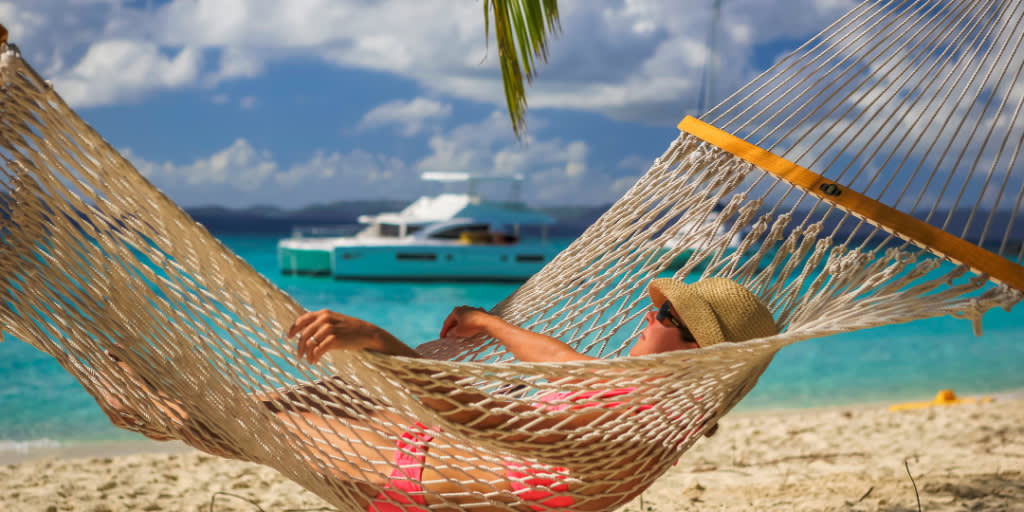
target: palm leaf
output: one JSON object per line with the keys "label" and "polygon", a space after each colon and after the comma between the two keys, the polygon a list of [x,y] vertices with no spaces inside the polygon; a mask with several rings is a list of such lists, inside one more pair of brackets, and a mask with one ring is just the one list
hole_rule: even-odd
{"label": "palm leaf", "polygon": [[514,132],[518,138],[525,130],[525,113],[527,104],[524,81],[532,83],[536,68],[534,58],[538,57],[547,62],[547,34],[557,34],[560,29],[558,14],[557,0],[484,0],[485,36],[489,41],[490,17],[492,9],[494,14],[494,27],[497,43],[507,105]]}

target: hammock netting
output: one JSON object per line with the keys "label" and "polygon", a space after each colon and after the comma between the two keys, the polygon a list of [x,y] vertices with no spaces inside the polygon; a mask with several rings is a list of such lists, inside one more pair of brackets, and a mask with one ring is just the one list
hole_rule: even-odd
{"label": "hammock netting", "polygon": [[[176,438],[209,452],[269,465],[341,509],[364,510],[396,470],[396,448],[403,433],[419,430],[432,436],[423,480],[425,507],[493,510],[541,510],[565,507],[529,493],[539,490],[572,501],[574,510],[609,510],[640,494],[751,389],[776,352],[786,345],[839,332],[950,314],[976,321],[991,307],[1009,308],[1022,298],[1022,172],[1015,170],[1022,146],[1024,4],[992,1],[882,1],[861,4],[703,117],[683,120],[681,133],[628,192],[552,262],[492,310],[514,324],[558,338],[601,360],[583,363],[518,363],[493,339],[441,339],[419,345],[424,360],[345,351],[316,367],[297,362],[286,330],[303,309],[188,217],[72,111],[9,43],[0,55],[0,278],[0,315],[4,334],[44,350],[75,376],[117,425],[155,437]],[[657,275],[687,279],[724,276],[747,286],[773,311],[782,334],[699,350],[632,358],[622,357],[649,307],[645,284]],[[401,509],[420,493],[393,489],[386,499]],[[571,394],[538,408],[536,399],[554,393]],[[551,479],[518,478],[512,470]]]}

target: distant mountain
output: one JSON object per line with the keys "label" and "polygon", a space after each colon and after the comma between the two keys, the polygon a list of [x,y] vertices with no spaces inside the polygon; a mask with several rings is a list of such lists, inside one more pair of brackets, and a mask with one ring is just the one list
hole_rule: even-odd
{"label": "distant mountain", "polygon": [[245,233],[274,233],[289,234],[294,226],[331,225],[355,224],[359,215],[401,210],[409,201],[389,200],[370,200],[368,201],[344,201],[327,204],[317,204],[295,210],[287,210],[272,206],[257,206],[241,209],[234,209],[217,206],[186,208],[187,213],[212,232]]}
{"label": "distant mountain", "polygon": [[[257,206],[241,209],[235,209],[218,206],[195,207],[185,209],[190,216],[211,231],[217,233],[264,233],[287,234],[296,226],[328,226],[357,224],[358,215],[375,214],[388,211],[398,211],[408,205],[408,200],[364,200],[360,201],[343,201],[326,204],[316,204],[292,211],[271,206]],[[557,219],[557,224],[548,228],[551,236],[576,236],[595,221],[610,205],[590,207],[554,207],[537,209]]]}
{"label": "distant mountain", "polygon": [[556,219],[556,224],[549,228],[549,232],[554,236],[576,236],[580,234],[596,221],[605,212],[612,206],[610,204],[595,206],[557,207],[538,208],[539,210]]}
{"label": "distant mountain", "polygon": [[[402,210],[409,202],[405,200],[364,200],[317,204],[295,210],[288,210],[270,206],[258,206],[242,209],[233,209],[217,206],[191,208],[185,209],[193,218],[215,233],[261,233],[287,235],[296,226],[331,226],[356,224],[359,215]],[[556,219],[556,224],[548,228],[549,235],[558,237],[577,236],[596,221],[611,205],[564,207],[542,207],[537,209]],[[835,230],[838,239],[850,236],[855,241],[872,231],[871,227],[851,218],[839,223],[843,216],[833,214],[823,221],[826,233]],[[1007,225],[1012,225],[1010,238],[1013,242],[1012,247],[1019,247],[1024,237],[1024,223],[1011,224],[1012,215],[1007,212],[998,212],[990,226],[988,240],[1000,239]],[[958,235],[964,231],[970,212],[965,210],[952,213],[947,230]],[[980,217],[975,217],[966,231],[968,239],[974,239],[986,227]],[[812,221],[821,220],[820,214],[812,216]],[[937,218],[946,218],[944,213]]]}

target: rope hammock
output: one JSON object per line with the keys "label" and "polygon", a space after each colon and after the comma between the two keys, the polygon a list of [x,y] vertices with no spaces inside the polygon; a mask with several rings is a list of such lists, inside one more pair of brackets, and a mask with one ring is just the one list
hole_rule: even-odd
{"label": "rope hammock", "polygon": [[[601,360],[583,363],[519,364],[492,339],[442,339],[419,346],[426,360],[345,352],[316,367],[295,362],[294,343],[283,334],[303,308],[234,255],[151,184],[70,109],[9,43],[0,47],[0,241],[0,316],[4,333],[50,354],[83,385],[118,425],[156,437],[177,438],[206,451],[269,465],[343,510],[363,510],[378,495],[399,511],[449,507],[481,510],[614,509],[642,492],[751,389],[778,349],[799,341],[852,330],[943,315],[966,317],[979,326],[984,311],[1020,302],[1024,281],[1021,215],[1024,174],[1016,168],[1023,144],[1024,2],[974,0],[942,2],[895,0],[864,2],[699,119],[685,118],[679,135],[630,190],[550,264],[492,310],[514,324],[558,338]],[[772,310],[782,333],[768,338],[645,357],[621,358],[649,306],[644,285],[658,275],[684,278],[727,277],[748,287]],[[422,492],[384,484],[405,468],[395,460],[426,451],[430,439]],[[667,270],[673,260],[692,249],[681,269]],[[589,415],[583,427],[565,426],[574,415]],[[538,408],[537,398],[562,396]]]}

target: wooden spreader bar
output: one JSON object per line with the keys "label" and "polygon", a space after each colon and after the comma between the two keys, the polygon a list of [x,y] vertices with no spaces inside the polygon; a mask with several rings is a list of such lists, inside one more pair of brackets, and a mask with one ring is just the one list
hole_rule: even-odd
{"label": "wooden spreader bar", "polygon": [[677,125],[679,129],[742,159],[778,177],[883,229],[913,242],[957,263],[963,264],[1017,290],[1024,291],[1024,267],[882,203],[845,187],[794,163],[695,118],[688,116]]}

